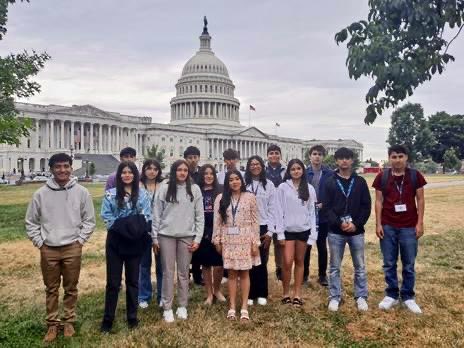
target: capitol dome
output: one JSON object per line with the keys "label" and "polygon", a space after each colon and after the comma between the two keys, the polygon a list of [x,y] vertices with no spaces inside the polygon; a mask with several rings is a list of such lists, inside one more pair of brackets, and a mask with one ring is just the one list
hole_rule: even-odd
{"label": "capitol dome", "polygon": [[242,127],[239,122],[239,109],[240,103],[234,96],[235,87],[229,76],[228,70],[224,63],[218,58],[215,55],[211,48],[211,37],[208,32],[207,21],[205,17],[203,31],[200,37],[200,48],[193,57],[189,59],[182,70],[182,74],[176,85],[176,96],[171,99],[171,120],[170,124],[179,125],[204,126],[213,125],[227,127]]}

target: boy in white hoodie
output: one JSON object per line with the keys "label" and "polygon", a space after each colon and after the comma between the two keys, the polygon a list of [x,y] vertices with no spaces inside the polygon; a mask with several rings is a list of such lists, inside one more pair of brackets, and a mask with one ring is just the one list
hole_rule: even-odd
{"label": "boy in white hoodie", "polygon": [[64,297],[63,301],[64,313],[62,320],[64,324],[64,337],[71,337],[75,333],[73,325],[76,319],[77,289],[81,264],[82,246],[90,237],[95,228],[95,215],[92,199],[87,189],[77,183],[77,178],[72,176],[72,158],[64,153],[59,153],[52,156],[49,161],[50,170],[54,176],[43,186],[35,192],[28,207],[25,220],[28,237],[40,251],[43,280],[46,287],[46,306],[48,331],[44,338],[46,344],[56,339],[60,322],[58,306],[61,277],[63,278]]}

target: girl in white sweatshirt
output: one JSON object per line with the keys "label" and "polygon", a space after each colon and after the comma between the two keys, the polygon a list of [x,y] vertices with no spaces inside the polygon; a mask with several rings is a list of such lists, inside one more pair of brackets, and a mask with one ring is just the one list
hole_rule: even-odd
{"label": "girl in white sweatshirt", "polygon": [[[317,239],[317,234],[315,204],[317,202],[316,193],[313,187],[307,182],[304,164],[298,159],[292,159],[288,164],[284,181],[278,188],[277,193],[278,199],[279,213],[276,220],[278,239],[284,247],[284,256],[282,280],[283,286],[283,297],[281,302],[284,304],[291,304],[300,307],[304,304],[301,297],[301,289],[303,280],[304,262],[305,253],[308,245],[313,245]],[[294,263],[294,290],[291,299],[290,294],[290,289],[291,271]]]}

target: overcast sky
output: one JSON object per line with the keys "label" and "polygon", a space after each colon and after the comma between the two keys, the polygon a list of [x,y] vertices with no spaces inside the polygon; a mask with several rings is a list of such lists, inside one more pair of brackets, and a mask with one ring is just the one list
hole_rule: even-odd
{"label": "overcast sky", "polygon": [[[309,139],[327,139],[352,138],[364,143],[364,158],[384,159],[386,149],[385,141],[390,121],[390,111],[370,126],[363,125],[365,106],[364,97],[370,81],[366,79],[355,81],[349,79],[345,63],[347,51],[345,46],[337,46],[332,38],[338,30],[367,15],[367,0],[297,1],[228,1],[86,0],[74,1],[52,0],[31,0],[31,4],[19,3],[9,7],[8,32],[4,40],[0,42],[0,55],[27,49],[45,50],[53,57],[36,79],[42,84],[42,94],[23,101],[44,104],[72,105],[77,104],[90,104],[105,110],[143,116],[151,116],[154,122],[168,123],[170,116],[169,100],[175,95],[175,84],[180,76],[184,64],[198,50],[203,16],[207,14],[213,50],[226,65],[236,88],[235,95],[241,102],[240,115],[242,124],[248,125],[249,104],[257,109],[252,114],[252,124],[265,132],[274,133],[274,123],[281,123],[277,135]],[[449,51],[458,59],[448,67],[445,73],[417,90],[411,101],[422,103],[427,115],[444,110],[450,113],[464,113],[463,93],[464,85],[464,37],[460,37]]]}

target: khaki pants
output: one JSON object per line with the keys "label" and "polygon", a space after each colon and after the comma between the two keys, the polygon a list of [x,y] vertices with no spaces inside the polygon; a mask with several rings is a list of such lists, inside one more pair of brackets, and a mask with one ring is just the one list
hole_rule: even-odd
{"label": "khaki pants", "polygon": [[158,236],[160,248],[161,258],[163,276],[162,285],[162,299],[164,310],[170,310],[172,307],[174,295],[174,280],[176,265],[177,263],[177,301],[179,307],[187,307],[188,301],[189,279],[189,268],[192,256],[192,253],[188,250],[188,246],[192,243],[194,237],[175,238],[162,236]]}
{"label": "khaki pants", "polygon": [[82,244],[75,242],[61,247],[51,247],[44,245],[40,248],[41,258],[41,267],[43,279],[46,289],[46,310],[47,314],[46,321],[48,326],[57,325],[60,323],[58,306],[59,298],[59,290],[62,276],[63,280],[64,296],[63,303],[64,309],[63,322],[73,323],[76,319],[76,315],[75,311],[78,293],[77,286],[80,273],[82,249]]}

